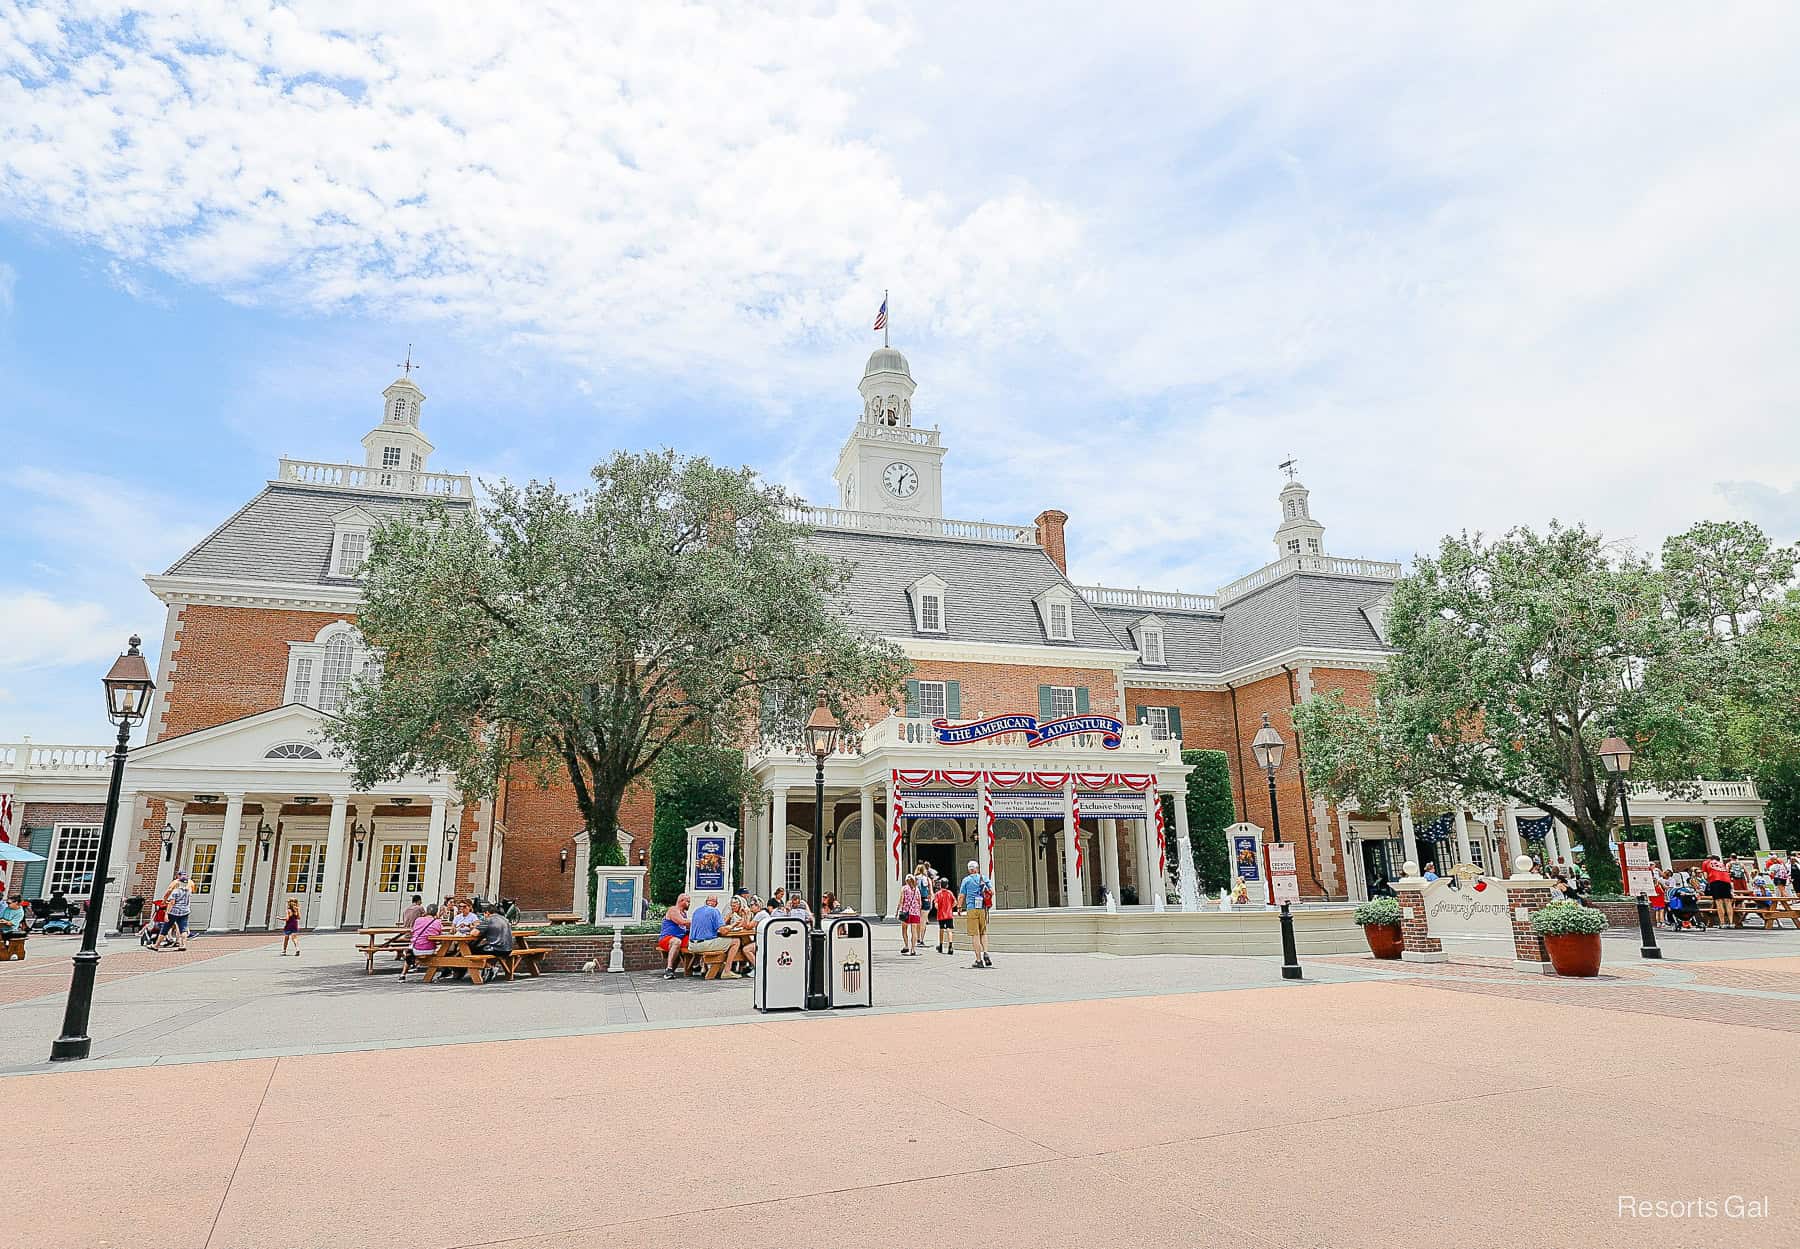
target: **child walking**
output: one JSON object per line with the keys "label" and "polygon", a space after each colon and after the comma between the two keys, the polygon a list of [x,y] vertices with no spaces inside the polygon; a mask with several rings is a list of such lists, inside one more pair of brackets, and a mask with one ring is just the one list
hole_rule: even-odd
{"label": "child walking", "polygon": [[289,952],[290,942],[294,956],[300,956],[299,939],[300,909],[298,898],[290,898],[287,903],[287,911],[283,929],[283,943],[280,955],[284,956]]}
{"label": "child walking", "polygon": [[933,909],[938,925],[938,953],[954,954],[954,911],[956,895],[951,889],[947,877],[939,877],[937,883],[937,890],[932,898]]}

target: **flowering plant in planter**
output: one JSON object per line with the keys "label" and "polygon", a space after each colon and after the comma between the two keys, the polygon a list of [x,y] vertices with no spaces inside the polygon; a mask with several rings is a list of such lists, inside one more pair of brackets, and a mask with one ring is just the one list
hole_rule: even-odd
{"label": "flowering plant in planter", "polygon": [[1362,927],[1371,952],[1378,959],[1398,959],[1402,956],[1403,942],[1401,927],[1402,912],[1397,900],[1391,897],[1380,897],[1361,904],[1354,914],[1354,921]]}
{"label": "flowering plant in planter", "polygon": [[1391,897],[1379,897],[1359,905],[1354,914],[1354,922],[1360,926],[1379,925],[1398,925],[1402,920],[1401,910],[1397,900]]}
{"label": "flowering plant in planter", "polygon": [[1598,910],[1570,901],[1560,901],[1547,904],[1532,915],[1532,928],[1539,936],[1598,935],[1608,927],[1606,916]]}

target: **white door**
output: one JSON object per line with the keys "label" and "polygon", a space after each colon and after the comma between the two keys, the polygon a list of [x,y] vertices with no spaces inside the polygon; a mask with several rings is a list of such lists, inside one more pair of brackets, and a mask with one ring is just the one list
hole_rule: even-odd
{"label": "white door", "polygon": [[371,896],[366,912],[365,923],[375,926],[389,926],[396,923],[400,913],[410,902],[413,894],[423,894],[427,846],[426,842],[389,839],[376,841],[370,886]]}
{"label": "white door", "polygon": [[289,899],[298,900],[300,909],[300,924],[302,928],[310,927],[318,913],[323,899],[324,878],[323,839],[296,839],[286,843],[280,876],[277,882],[276,906],[271,919],[271,927],[278,930],[284,926]]}
{"label": "white door", "polygon": [[215,896],[215,869],[219,844],[216,838],[190,840],[183,865],[189,874],[191,888],[190,905],[190,930],[204,931],[210,922]]}
{"label": "white door", "polygon": [[1032,905],[1032,885],[1029,830],[1020,820],[996,820],[996,837],[994,847],[993,879],[995,891],[996,909],[1022,909]]}

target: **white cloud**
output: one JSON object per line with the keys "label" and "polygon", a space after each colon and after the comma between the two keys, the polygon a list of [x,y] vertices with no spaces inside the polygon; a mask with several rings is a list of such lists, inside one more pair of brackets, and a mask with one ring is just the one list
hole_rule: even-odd
{"label": "white cloud", "polygon": [[1721,495],[1748,519],[1762,527],[1774,542],[1785,544],[1800,543],[1800,486],[1784,489],[1753,481],[1720,482],[1718,489]]}
{"label": "white cloud", "polygon": [[1647,547],[1705,512],[1698,487],[1713,482],[1791,483],[1800,472],[1791,355],[1800,333],[1800,243],[1796,239],[1800,11],[1785,7],[1438,6],[1122,5],[1039,4],[1027,22],[1007,6],[671,4],[578,8],[158,2],[125,17],[110,0],[22,10],[0,3],[0,197],[13,213],[101,246],[131,275],[158,271],[279,309],[449,320],[470,336],[590,369],[596,409],[623,385],[682,386],[806,418],[767,422],[758,463],[777,477],[821,493],[848,407],[858,340],[882,287],[894,287],[895,328],[921,382],[919,412],[946,427],[952,511],[1023,520],[1049,504],[1068,509],[1082,577],[1208,589],[1270,556],[1277,460],[1297,453],[1333,550],[1404,557],[1450,529],[1581,518]]}
{"label": "white cloud", "polygon": [[119,624],[106,607],[92,602],[58,600],[40,591],[0,586],[0,672],[95,663],[119,654],[131,627]]}
{"label": "white cloud", "polygon": [[9,317],[13,311],[15,303],[15,291],[18,273],[8,264],[0,261],[0,320]]}

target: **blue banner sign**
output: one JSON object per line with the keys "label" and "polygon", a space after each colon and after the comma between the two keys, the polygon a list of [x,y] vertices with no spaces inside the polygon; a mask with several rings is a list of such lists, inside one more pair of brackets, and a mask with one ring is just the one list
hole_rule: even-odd
{"label": "blue banner sign", "polygon": [[635,920],[637,911],[635,882],[628,878],[607,878],[604,883],[603,919],[614,919]]}
{"label": "blue banner sign", "polygon": [[1118,719],[1102,715],[1077,715],[1044,722],[1029,714],[1011,714],[955,726],[944,718],[934,719],[933,726],[940,744],[959,745],[1007,734],[1024,734],[1028,747],[1036,747],[1067,736],[1090,733],[1100,733],[1104,749],[1118,749],[1122,743],[1123,723]]}
{"label": "blue banner sign", "polygon": [[725,843],[723,838],[702,836],[696,838],[694,844],[695,864],[694,885],[696,892],[719,891],[725,890]]}
{"label": "blue banner sign", "polygon": [[1258,861],[1256,837],[1239,835],[1233,838],[1234,846],[1235,872],[1238,877],[1247,882],[1260,880],[1260,867]]}

